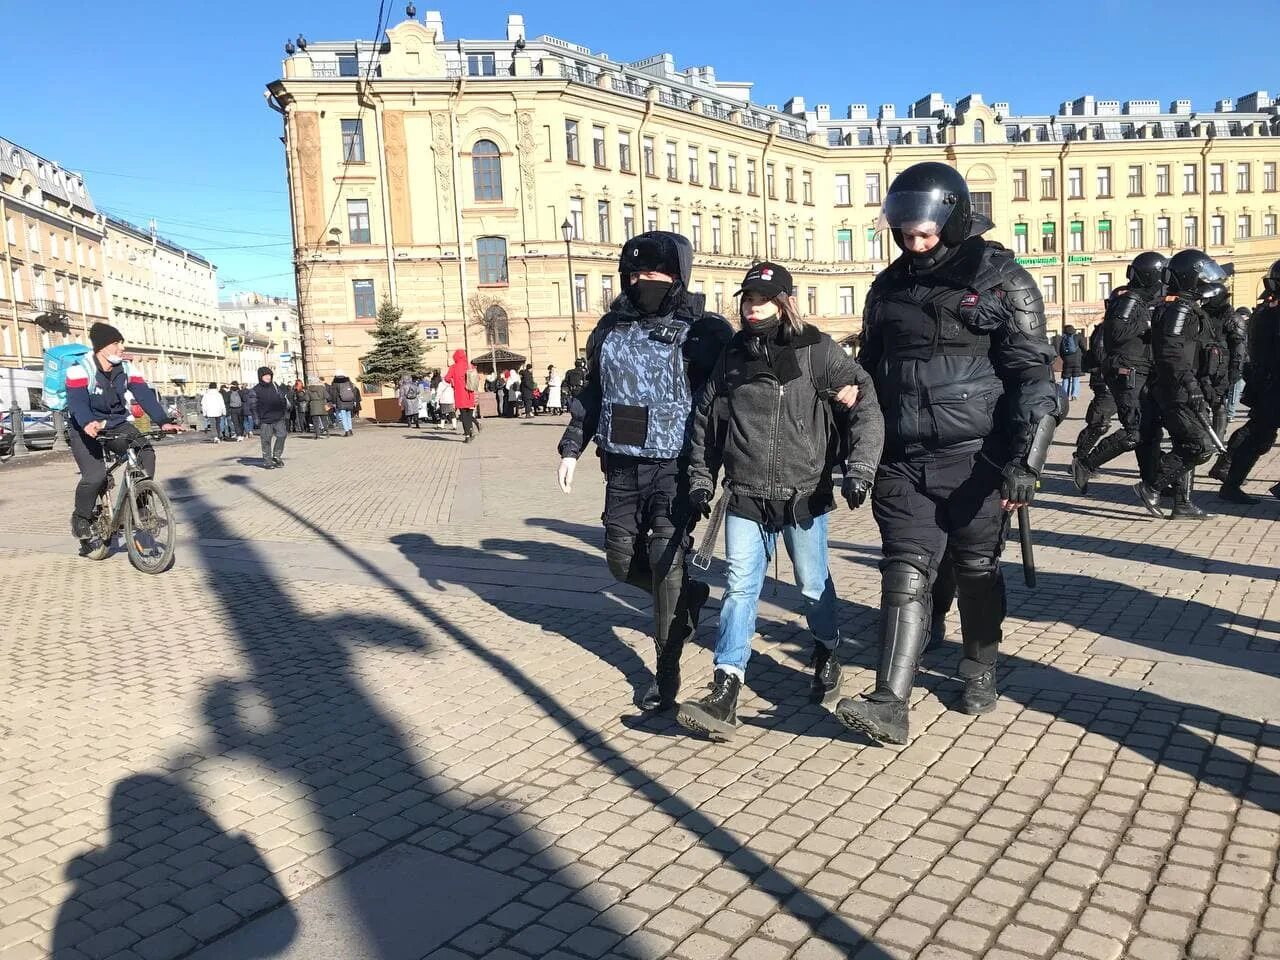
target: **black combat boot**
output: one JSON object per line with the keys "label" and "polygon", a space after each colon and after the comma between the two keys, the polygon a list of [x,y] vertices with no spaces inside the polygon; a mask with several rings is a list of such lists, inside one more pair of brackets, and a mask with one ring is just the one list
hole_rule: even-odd
{"label": "black combat boot", "polygon": [[1071,465],[1072,480],[1078,491],[1082,494],[1087,494],[1089,482],[1094,472],[1087,466],[1084,458],[1077,454],[1072,458]]}
{"label": "black combat boot", "polygon": [[959,672],[965,683],[960,705],[962,712],[972,715],[985,714],[994,708],[997,698],[994,674],[999,643],[1002,636],[1002,624],[1006,611],[1005,585],[998,567],[976,560],[957,568],[958,604],[960,613],[963,654]]}
{"label": "black combat boot", "polygon": [[961,711],[969,715],[979,715],[987,713],[994,709],[998,697],[993,670],[987,670],[970,677],[966,677],[961,703]]}
{"label": "black combat boot", "polygon": [[1232,457],[1230,450],[1226,453],[1220,454],[1213,465],[1207,472],[1208,477],[1224,484],[1228,482]]}
{"label": "black combat boot", "polygon": [[705,734],[715,741],[727,741],[735,734],[739,724],[736,714],[737,702],[742,682],[736,675],[717,668],[708,694],[700,700],[681,704],[677,713],[677,722],[686,729]]}
{"label": "black combat boot", "polygon": [[810,664],[814,669],[810,692],[810,703],[830,706],[838,699],[842,672],[837,652],[840,640],[837,635],[836,647],[830,648],[820,641],[816,641]]}
{"label": "black combat boot", "polygon": [[946,610],[940,612],[935,609],[931,618],[929,635],[924,652],[933,651],[944,643],[946,638]]}
{"label": "black combat boot", "polygon": [[1174,504],[1170,515],[1171,519],[1183,519],[1200,520],[1205,519],[1210,515],[1195,505],[1192,499],[1192,492],[1194,488],[1194,471],[1190,469],[1180,475],[1175,482],[1174,497]]}
{"label": "black combat boot", "polygon": [[[709,596],[710,590],[707,584],[694,580],[686,580],[665,638],[655,639],[656,662],[654,679],[642,695],[639,704],[641,709],[648,712],[671,709],[677,702],[681,677],[680,662],[685,641],[695,634],[699,624],[701,611]],[[655,604],[661,605],[655,597]]]}
{"label": "black combat boot", "polygon": [[1259,498],[1253,496],[1246,493],[1238,486],[1224,485],[1217,496],[1224,501],[1241,505],[1254,505],[1260,502]]}

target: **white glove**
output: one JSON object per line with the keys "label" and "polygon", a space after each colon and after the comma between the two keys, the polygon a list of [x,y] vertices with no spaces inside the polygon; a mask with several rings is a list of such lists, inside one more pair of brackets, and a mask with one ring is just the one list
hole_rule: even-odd
{"label": "white glove", "polygon": [[576,458],[566,457],[561,460],[558,470],[558,483],[563,493],[570,494],[574,475],[576,468]]}

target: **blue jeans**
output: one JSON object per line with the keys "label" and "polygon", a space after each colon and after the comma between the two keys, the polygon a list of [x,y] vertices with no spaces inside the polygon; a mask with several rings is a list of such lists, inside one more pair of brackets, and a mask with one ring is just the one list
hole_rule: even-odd
{"label": "blue jeans", "polygon": [[1064,378],[1067,386],[1068,395],[1070,399],[1078,399],[1080,395],[1082,376],[1070,376]]}
{"label": "blue jeans", "polygon": [[350,432],[352,429],[352,411],[348,410],[337,410],[336,415],[341,429],[345,432]]}
{"label": "blue jeans", "polygon": [[1227,397],[1226,404],[1228,419],[1234,419],[1238,405],[1239,405],[1244,385],[1243,379],[1237,379],[1230,390]]}
{"label": "blue jeans", "polygon": [[[730,514],[726,518],[727,587],[722,605],[714,657],[715,667],[742,677],[751,654],[751,642],[756,630],[758,602],[769,562],[776,548],[778,534],[751,520]],[[833,650],[840,642],[836,618],[834,585],[829,573],[827,550],[828,516],[824,515],[797,526],[785,526],[781,532],[785,547],[793,563],[797,585],[801,590],[809,629],[817,640]]]}

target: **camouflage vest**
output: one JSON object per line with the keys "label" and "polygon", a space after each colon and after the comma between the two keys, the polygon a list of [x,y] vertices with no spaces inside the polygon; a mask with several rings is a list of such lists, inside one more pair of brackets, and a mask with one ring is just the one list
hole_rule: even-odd
{"label": "camouflage vest", "polygon": [[691,391],[683,361],[683,347],[691,326],[686,320],[670,318],[648,327],[636,322],[619,323],[606,335],[599,352],[599,374],[602,390],[602,403],[595,443],[608,453],[658,459],[676,459],[682,452],[692,409]]}

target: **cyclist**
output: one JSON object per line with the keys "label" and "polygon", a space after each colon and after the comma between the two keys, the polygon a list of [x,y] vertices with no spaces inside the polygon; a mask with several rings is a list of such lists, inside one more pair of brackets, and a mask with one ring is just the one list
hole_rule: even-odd
{"label": "cyclist", "polygon": [[[80,540],[89,540],[97,498],[106,478],[105,452],[122,453],[142,434],[132,423],[136,404],[165,432],[179,432],[181,428],[170,421],[159,398],[141,375],[124,361],[124,337],[117,328],[105,323],[94,323],[88,331],[93,353],[86,356],[84,364],[71,367],[66,376],[67,408],[70,413],[69,443],[81,475],[76,491],[71,524],[73,533]],[[139,462],[150,478],[155,473],[155,451],[147,444],[137,449]],[[99,440],[99,434],[110,434],[109,439]]]}

